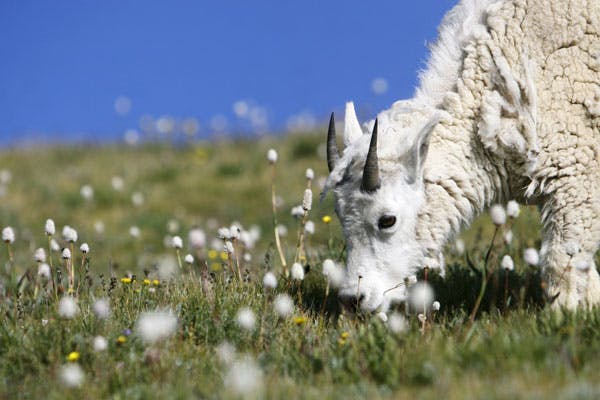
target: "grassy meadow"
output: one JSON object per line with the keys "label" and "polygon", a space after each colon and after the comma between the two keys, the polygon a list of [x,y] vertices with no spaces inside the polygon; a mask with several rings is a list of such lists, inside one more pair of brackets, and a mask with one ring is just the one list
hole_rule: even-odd
{"label": "grassy meadow", "polygon": [[[343,265],[344,245],[331,196],[319,203],[319,184],[326,172],[323,134],[306,134],[256,140],[224,141],[213,143],[78,146],[1,150],[0,227],[13,227],[17,238],[0,250],[0,374],[0,398],[104,398],[127,399],[168,398],[412,398],[453,399],[476,398],[546,398],[575,399],[600,397],[600,310],[556,313],[546,308],[538,269],[523,262],[523,250],[540,246],[539,220],[536,209],[522,206],[520,216],[501,227],[493,245],[494,225],[486,214],[461,236],[466,250],[450,245],[446,252],[447,274],[444,280],[431,270],[426,275],[441,309],[428,312],[425,322],[402,308],[388,314],[388,322],[375,315],[350,316],[342,312],[322,270],[327,257]],[[289,269],[296,256],[301,219],[291,216],[290,209],[302,203],[307,167],[314,170],[312,207],[307,217],[315,226],[304,235],[300,260],[306,273],[302,282],[285,275],[274,238],[271,184],[274,170],[265,157],[270,147],[279,151],[274,173],[278,223],[288,228],[280,243]],[[252,241],[234,240],[235,253],[226,254],[217,230],[235,223]],[[45,248],[56,286],[39,276],[34,251]],[[174,328],[160,326],[164,320],[153,320],[149,328],[140,321],[144,312],[159,310],[177,321]],[[55,220],[58,251],[51,251],[44,227],[47,218]],[[277,296],[285,293],[294,301],[293,310],[278,314],[274,308]],[[187,233],[198,228],[206,234],[206,244],[192,246]],[[65,224],[77,229],[78,239],[71,245],[61,237]],[[263,288],[263,276],[270,270],[277,276],[277,288]],[[514,258],[515,271],[505,271],[499,264],[506,253]],[[487,284],[474,319],[470,317],[477,302],[484,274]],[[58,302],[65,297],[75,301],[72,313]],[[178,251],[172,245],[174,235],[183,238],[183,248]],[[69,265],[75,273],[73,288],[69,291]],[[110,311],[98,309],[97,302],[103,298]],[[510,228],[514,236],[508,245],[503,238]],[[84,255],[78,248],[88,242],[91,251]],[[485,256],[490,247],[487,274],[483,273]],[[72,250],[71,259],[63,259],[64,247]],[[188,252],[195,258],[190,264],[183,260]]]}

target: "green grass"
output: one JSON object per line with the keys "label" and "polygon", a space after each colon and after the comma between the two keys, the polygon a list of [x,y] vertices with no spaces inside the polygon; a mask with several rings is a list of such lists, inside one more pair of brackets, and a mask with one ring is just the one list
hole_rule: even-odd
{"label": "green grass", "polygon": [[[270,398],[593,398],[600,396],[597,373],[600,368],[600,310],[575,313],[549,311],[540,286],[539,271],[525,266],[521,257],[524,247],[540,247],[537,210],[526,208],[512,226],[515,238],[509,247],[497,240],[488,266],[494,271],[474,325],[468,321],[479,291],[482,263],[494,229],[486,215],[464,234],[468,257],[447,249],[448,273],[446,279],[429,275],[443,308],[431,317],[423,332],[416,317],[409,316],[409,330],[395,334],[376,317],[342,315],[333,293],[326,299],[321,267],[323,258],[343,258],[343,242],[337,220],[326,226],[320,217],[334,213],[330,196],[320,204],[316,185],[314,206],[308,217],[316,223],[316,234],[307,238],[307,279],[300,286],[280,276],[276,292],[288,292],[297,303],[292,318],[278,319],[273,311],[273,293],[265,294],[260,283],[266,270],[282,271],[273,241],[270,195],[270,170],[264,154],[272,146],[279,151],[275,189],[284,201],[277,218],[290,229],[283,242],[288,262],[293,259],[299,223],[288,214],[291,207],[301,203],[307,166],[314,169],[317,177],[325,175],[326,163],[318,157],[323,136],[301,135],[282,138],[187,146],[149,145],[136,149],[116,146],[5,150],[1,153],[2,167],[11,170],[13,178],[0,202],[0,225],[15,227],[14,263],[9,263],[7,251],[0,252],[2,286],[0,304],[3,320],[0,326],[0,398],[237,398],[226,378],[233,366],[219,359],[217,348],[225,341],[235,346],[237,357],[251,356],[262,374],[260,390],[250,396]],[[174,252],[162,244],[170,220],[178,221],[178,232],[187,244],[187,232],[194,227],[204,228],[211,241],[218,227],[237,221],[247,228],[255,223],[263,232],[249,262],[242,263],[249,282],[233,280],[218,260],[207,260],[208,266],[223,268],[209,276],[204,264],[198,261],[151,291],[142,281],[147,274],[154,279],[157,259],[173,260]],[[78,229],[80,242],[90,243],[89,272],[77,270],[81,281],[78,293],[79,313],[72,321],[59,317],[55,297],[35,288],[34,248],[48,246],[43,227],[47,217],[56,220],[58,232],[65,223]],[[175,335],[155,345],[146,345],[135,332],[135,323],[141,311],[170,308],[180,319]],[[68,354],[77,350],[86,378],[81,388],[65,388],[58,376]],[[257,316],[257,329],[247,333],[234,322],[239,307],[250,307]],[[504,272],[498,266],[503,254],[513,255],[517,270],[509,275],[509,305],[504,304]],[[108,320],[98,320],[90,309],[95,298],[109,298],[112,312]],[[109,339],[108,350],[94,353],[92,341],[97,334]],[[78,192],[85,183],[95,188],[94,201],[86,202]],[[114,174],[125,178],[125,190],[116,193],[109,182]],[[132,205],[131,194],[143,192],[146,202],[138,208]],[[142,230],[139,240],[129,236],[129,227],[136,225]],[[127,284],[119,280],[128,273],[136,274],[137,281]],[[116,341],[128,328],[134,331],[123,344]],[[60,267],[66,287],[64,266],[55,252],[53,259]],[[104,222],[105,233],[94,231],[96,221]],[[28,272],[18,288],[15,280]],[[197,259],[207,258],[207,252],[199,252]],[[76,251],[76,265],[81,264],[81,255]]]}

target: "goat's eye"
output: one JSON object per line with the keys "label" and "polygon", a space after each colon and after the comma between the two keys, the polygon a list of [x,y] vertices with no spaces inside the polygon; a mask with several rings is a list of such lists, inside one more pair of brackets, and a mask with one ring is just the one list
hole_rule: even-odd
{"label": "goat's eye", "polygon": [[387,229],[392,227],[396,222],[396,217],[391,215],[383,215],[378,221],[378,227],[380,230],[383,229]]}

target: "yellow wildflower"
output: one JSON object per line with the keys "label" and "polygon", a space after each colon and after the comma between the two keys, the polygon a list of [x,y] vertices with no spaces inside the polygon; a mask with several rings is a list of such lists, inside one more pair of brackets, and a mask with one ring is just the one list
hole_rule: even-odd
{"label": "yellow wildflower", "polygon": [[80,353],[75,351],[74,351],[70,353],[69,354],[67,357],[67,361],[74,362],[80,359]]}
{"label": "yellow wildflower", "polygon": [[340,336],[343,339],[349,339],[347,338],[351,335],[350,334],[349,332],[342,332]]}
{"label": "yellow wildflower", "polygon": [[223,251],[221,252],[220,253],[220,257],[222,261],[227,261],[229,257],[227,252]]}
{"label": "yellow wildflower", "polygon": [[339,338],[338,341],[337,341],[340,346],[342,346],[346,344],[346,340],[342,338]]}
{"label": "yellow wildflower", "polygon": [[154,286],[159,286],[160,282],[158,279],[154,279],[152,283],[153,283]]}
{"label": "yellow wildflower", "polygon": [[326,224],[329,224],[331,221],[332,220],[331,216],[327,215],[326,215],[322,217],[322,221]]}
{"label": "yellow wildflower", "polygon": [[213,260],[217,258],[218,256],[218,252],[216,250],[212,249],[208,251],[208,258],[211,260]]}
{"label": "yellow wildflower", "polygon": [[121,282],[125,284],[130,284],[132,281],[132,279],[128,277],[123,277],[125,278],[121,278]]}
{"label": "yellow wildflower", "polygon": [[150,285],[151,283],[152,282],[148,279],[144,279],[143,282],[144,285]]}
{"label": "yellow wildflower", "polygon": [[213,272],[220,272],[222,268],[221,264],[214,262],[216,263],[212,263],[210,267]]}
{"label": "yellow wildflower", "polygon": [[301,325],[307,322],[307,318],[304,316],[298,316],[293,318],[293,322],[297,325]]}
{"label": "yellow wildflower", "polygon": [[126,342],[127,340],[126,336],[122,335],[120,335],[117,339],[117,343],[120,344],[122,344]]}

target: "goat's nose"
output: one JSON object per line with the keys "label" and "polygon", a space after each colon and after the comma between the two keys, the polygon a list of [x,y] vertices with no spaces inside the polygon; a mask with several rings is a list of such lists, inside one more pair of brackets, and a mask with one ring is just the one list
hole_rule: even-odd
{"label": "goat's nose", "polygon": [[355,313],[359,311],[361,302],[363,301],[365,297],[364,294],[360,294],[358,297],[355,295],[340,295],[339,300],[342,305],[344,309],[350,312]]}

